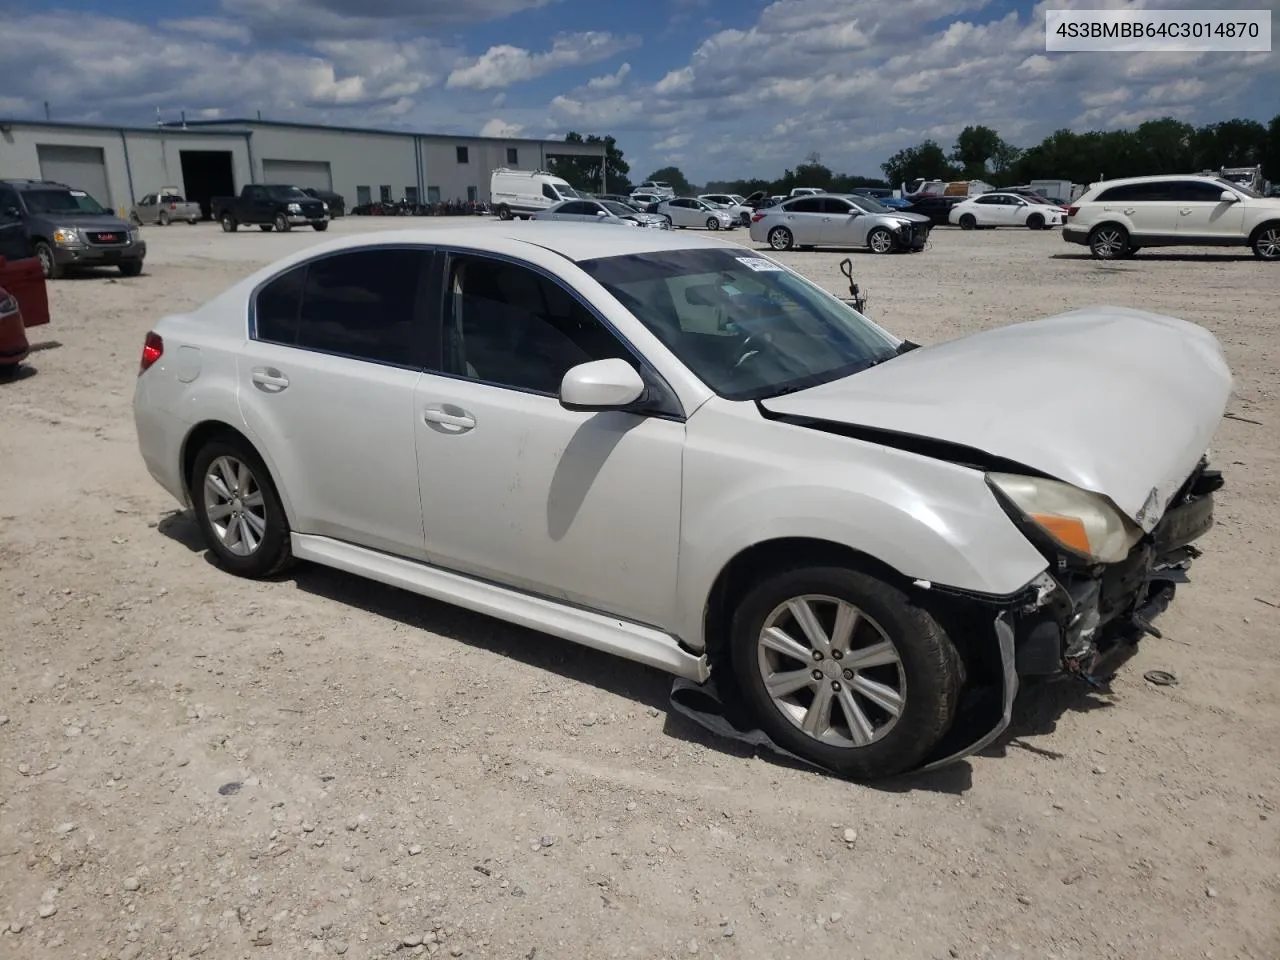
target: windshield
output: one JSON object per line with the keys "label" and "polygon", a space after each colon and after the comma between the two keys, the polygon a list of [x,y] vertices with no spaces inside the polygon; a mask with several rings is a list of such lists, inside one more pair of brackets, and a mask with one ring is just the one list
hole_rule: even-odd
{"label": "windshield", "polygon": [[623,203],[611,201],[603,201],[602,204],[608,211],[619,217],[631,217],[635,215],[637,211]]}
{"label": "windshield", "polygon": [[1250,198],[1261,198],[1262,194],[1253,190],[1252,188],[1242,183],[1237,183],[1221,178],[1217,178],[1219,183],[1241,193]]}
{"label": "windshield", "polygon": [[96,200],[83,191],[41,189],[24,191],[22,195],[27,208],[33,214],[54,214],[58,213],[104,215],[108,213]]}
{"label": "windshield", "polygon": [[874,213],[890,213],[892,210],[874,198],[863,195],[853,195],[845,198],[867,212]]}
{"label": "windshield", "polygon": [[267,188],[268,194],[271,198],[279,200],[301,200],[312,199],[302,189],[292,186],[273,186]]}
{"label": "windshield", "polygon": [[610,257],[585,261],[579,265],[620,301],[700,379],[721,396],[731,400],[755,400],[803,389],[853,374],[896,355],[896,344],[878,327],[810,282],[764,258],[749,255],[747,250],[695,249]]}

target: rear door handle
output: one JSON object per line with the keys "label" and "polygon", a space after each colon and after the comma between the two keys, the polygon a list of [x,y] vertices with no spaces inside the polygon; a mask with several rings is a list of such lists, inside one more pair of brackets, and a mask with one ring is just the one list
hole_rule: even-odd
{"label": "rear door handle", "polygon": [[450,428],[448,432],[465,432],[472,429],[477,425],[474,416],[462,409],[449,405],[425,407],[423,414],[424,422]]}
{"label": "rear door handle", "polygon": [[1188,215],[1193,212],[1190,208],[1180,208],[1179,213],[1184,216]]}
{"label": "rear door handle", "polygon": [[259,389],[269,393],[276,393],[282,391],[289,386],[290,381],[282,372],[275,368],[269,367],[265,368],[254,368],[252,372],[252,381]]}

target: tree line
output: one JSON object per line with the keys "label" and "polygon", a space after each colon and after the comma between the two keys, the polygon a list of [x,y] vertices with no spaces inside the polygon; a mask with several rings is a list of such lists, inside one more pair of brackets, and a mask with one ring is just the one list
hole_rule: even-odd
{"label": "tree line", "polygon": [[[816,152],[775,179],[761,178],[713,180],[700,187],[690,182],[677,166],[667,166],[651,172],[644,180],[668,181],[679,196],[698,193],[785,194],[799,186],[845,193],[859,187],[896,187],[915,178],[950,180],[982,180],[1001,187],[1042,179],[1063,179],[1082,184],[1130,176],[1187,173],[1231,167],[1262,165],[1264,178],[1280,185],[1280,118],[1279,114],[1266,125],[1258,121],[1237,118],[1197,127],[1170,117],[1148,121],[1132,129],[1078,133],[1066,128],[1055,131],[1035,146],[1020,149],[983,124],[964,127],[949,151],[933,139],[902,149],[881,164],[882,178],[833,171]],[[605,145],[604,169],[610,194],[625,194],[631,191],[630,167],[613,136],[583,135],[570,130],[565,142]],[[559,157],[548,161],[552,171],[577,188],[597,192],[601,181],[601,159],[596,157]]]}

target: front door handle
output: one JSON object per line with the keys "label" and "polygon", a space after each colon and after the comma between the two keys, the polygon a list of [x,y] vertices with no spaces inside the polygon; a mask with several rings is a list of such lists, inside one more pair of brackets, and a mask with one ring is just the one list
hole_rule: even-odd
{"label": "front door handle", "polygon": [[423,410],[423,420],[428,424],[447,428],[447,432],[465,432],[473,429],[476,425],[475,417],[466,411],[452,405],[428,406]]}
{"label": "front door handle", "polygon": [[1188,208],[1179,208],[1180,215],[1186,216],[1192,213],[1192,209]]}
{"label": "front door handle", "polygon": [[289,386],[289,380],[282,372],[275,368],[268,367],[266,368],[255,368],[252,372],[252,381],[260,390],[270,393],[279,393]]}

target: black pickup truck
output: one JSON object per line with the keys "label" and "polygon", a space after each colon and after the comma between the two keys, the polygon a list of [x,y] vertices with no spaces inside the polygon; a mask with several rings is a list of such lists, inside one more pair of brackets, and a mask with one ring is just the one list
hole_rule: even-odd
{"label": "black pickup truck", "polygon": [[319,231],[327,230],[330,220],[328,208],[324,202],[308,195],[297,186],[249,184],[243,187],[239,197],[213,197],[210,202],[213,217],[217,219],[225,232],[234,232],[241,224],[258,226],[260,230],[287,232],[295,226],[310,226]]}

